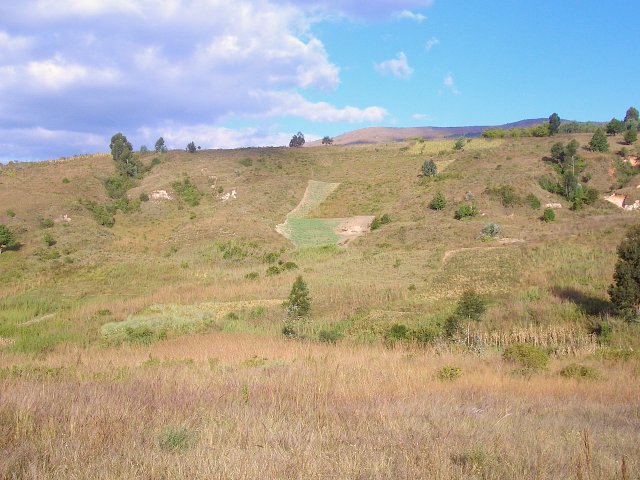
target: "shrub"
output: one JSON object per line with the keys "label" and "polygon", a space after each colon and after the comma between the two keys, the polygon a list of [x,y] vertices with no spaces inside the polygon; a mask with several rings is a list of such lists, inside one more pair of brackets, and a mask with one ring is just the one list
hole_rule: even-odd
{"label": "shrub", "polygon": [[54,226],[54,222],[53,219],[50,218],[40,219],[40,227],[43,228],[50,228]]}
{"label": "shrub", "polygon": [[525,372],[532,372],[546,369],[549,359],[548,354],[540,348],[532,344],[526,343],[517,343],[506,348],[502,355],[504,360],[515,364],[521,368]]}
{"label": "shrub", "polygon": [[52,246],[56,244],[56,240],[54,238],[51,234],[47,232],[44,236],[43,239],[46,245],[48,246]]}
{"label": "shrub", "polygon": [[589,367],[581,364],[573,363],[566,366],[560,371],[560,375],[566,378],[581,379],[597,379],[599,375],[598,371],[592,367]]}
{"label": "shrub", "polygon": [[62,183],[65,184],[71,183],[70,182],[70,180],[66,177],[65,177],[62,179]]}
{"label": "shrub", "polygon": [[482,235],[486,237],[495,237],[501,233],[501,227],[499,224],[495,223],[490,223],[486,225],[485,225],[482,230]]}
{"label": "shrub", "polygon": [[525,199],[526,203],[533,209],[538,209],[541,207],[541,203],[537,196],[531,193],[525,197]]}
{"label": "shrub", "polygon": [[421,344],[429,344],[434,343],[437,339],[440,333],[437,328],[430,325],[426,325],[413,330],[411,333],[412,338],[417,342]]}
{"label": "shrub", "polygon": [[433,210],[441,210],[445,208],[447,203],[446,199],[442,193],[441,192],[437,192],[429,204],[429,207]]}
{"label": "shrub", "polygon": [[379,228],[383,225],[388,224],[391,222],[391,218],[388,214],[384,214],[380,217],[375,217],[371,225],[371,230],[375,230]]}
{"label": "shrub", "polygon": [[454,216],[456,220],[460,220],[477,216],[479,212],[477,208],[474,204],[466,203],[461,205],[456,211]]}
{"label": "shrub", "polygon": [[201,199],[204,195],[191,181],[188,177],[185,177],[182,182],[178,181],[172,183],[172,187],[176,192],[179,196],[181,200],[188,204],[189,206],[194,207],[199,205]]}
{"label": "shrub", "polygon": [[258,278],[259,276],[258,272],[248,272],[244,277],[245,279],[250,280],[254,280]]}
{"label": "shrub", "polygon": [[385,334],[385,339],[390,342],[399,341],[405,341],[409,339],[410,335],[410,329],[406,325],[402,324],[393,324],[387,331]]}
{"label": "shrub", "polygon": [[458,303],[455,311],[455,315],[460,318],[478,321],[480,321],[486,310],[486,302],[482,296],[481,296],[472,289],[469,289],[464,291]]}
{"label": "shrub", "polygon": [[0,253],[6,249],[13,249],[17,247],[17,242],[13,233],[9,228],[2,224],[0,224]]}
{"label": "shrub", "polygon": [[91,212],[95,220],[101,225],[108,227],[112,227],[115,223],[115,219],[114,217],[115,211],[111,208],[97,204],[96,202],[90,201],[81,201],[80,203]]}
{"label": "shrub", "polygon": [[149,195],[145,192],[141,192],[139,196],[139,200],[142,202],[148,202],[149,200]]}
{"label": "shrub", "polygon": [[444,336],[448,338],[452,338],[457,336],[462,333],[463,329],[463,325],[461,320],[457,315],[452,315],[446,319],[443,328],[443,332]]}
{"label": "shrub", "polygon": [[320,342],[334,344],[338,342],[343,336],[341,332],[334,328],[329,329],[322,329],[319,333],[318,337]]}
{"label": "shrub", "polygon": [[464,147],[466,143],[466,139],[463,137],[459,137],[455,142],[454,146],[454,150],[462,150]]}
{"label": "shrub", "polygon": [[124,174],[118,174],[104,180],[103,183],[109,197],[113,199],[117,199],[126,198],[126,194],[128,190],[132,188],[134,184],[133,180],[128,176]]}
{"label": "shrub", "polygon": [[640,263],[640,224],[631,228],[617,249],[618,259],[616,263],[613,277],[614,281],[609,287],[608,292],[617,313],[629,321],[636,321],[640,320],[640,277],[638,266]]}
{"label": "shrub", "polygon": [[189,449],[195,442],[195,436],[185,427],[168,427],[163,430],[159,436],[158,442],[161,449],[168,451],[175,451]]}
{"label": "shrub", "polygon": [[424,176],[429,177],[436,176],[437,174],[437,167],[434,161],[430,159],[430,160],[425,161],[422,166],[422,172]]}
{"label": "shrub", "polygon": [[281,271],[279,267],[275,265],[274,265],[267,267],[266,274],[267,276],[271,276],[278,275]]}
{"label": "shrub", "polygon": [[623,137],[626,144],[630,145],[637,141],[638,133],[637,135],[637,130],[632,128],[628,130],[624,133],[624,137]]}
{"label": "shrub", "polygon": [[297,264],[293,262],[290,261],[283,263],[281,266],[282,271],[286,271],[295,270],[299,268]]}
{"label": "shrub", "polygon": [[539,179],[539,183],[540,187],[547,191],[551,193],[563,195],[564,193],[564,189],[560,183],[552,179],[547,176],[544,176]]}
{"label": "shrub", "polygon": [[547,223],[552,222],[555,220],[556,214],[555,216],[555,211],[551,208],[545,208],[542,215],[541,220]]}
{"label": "shrub", "polygon": [[253,162],[253,161],[251,158],[247,157],[245,158],[241,158],[243,159],[239,160],[240,165],[245,166],[243,167],[248,167],[252,166]]}
{"label": "shrub", "polygon": [[458,367],[454,366],[446,365],[437,371],[436,376],[439,380],[452,381],[462,376],[462,369]]}
{"label": "shrub", "polygon": [[522,202],[521,198],[517,195],[514,188],[510,185],[503,185],[499,187],[494,187],[488,188],[484,191],[492,198],[500,200],[503,206],[508,207],[512,207],[517,205]]}
{"label": "shrub", "polygon": [[6,211],[6,215],[11,218],[15,217],[16,215],[15,211],[14,211],[11,209],[7,209]]}

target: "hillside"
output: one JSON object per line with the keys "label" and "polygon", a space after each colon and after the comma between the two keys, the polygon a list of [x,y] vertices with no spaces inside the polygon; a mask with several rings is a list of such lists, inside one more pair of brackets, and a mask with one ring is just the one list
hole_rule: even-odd
{"label": "hillside", "polygon": [[[405,141],[410,139],[421,138],[428,140],[448,138],[469,137],[479,137],[484,130],[494,128],[507,130],[513,128],[524,128],[543,123],[547,121],[546,117],[537,119],[528,119],[506,124],[494,126],[473,126],[451,127],[370,127],[356,130],[339,135],[333,138],[335,145],[349,145],[370,144]],[[321,139],[313,142],[309,142],[307,146],[317,146],[321,145]]]}
{"label": "hillside", "polygon": [[[538,138],[472,139],[456,152],[453,140],[411,141],[386,144],[299,148],[254,148],[141,155],[148,172],[128,189],[129,213],[116,212],[112,228],[100,224],[96,206],[111,204],[103,183],[116,172],[110,155],[85,156],[47,162],[4,165],[0,170],[0,222],[14,231],[21,248],[0,253],[0,478],[55,478],[63,470],[75,478],[206,478],[216,471],[221,478],[412,478],[438,470],[438,478],[570,478],[579,470],[595,478],[616,478],[624,469],[631,479],[640,470],[637,415],[640,327],[615,316],[607,294],[617,256],[615,251],[630,225],[640,224],[640,211],[625,211],[603,200],[605,194],[622,191],[632,200],[640,189],[640,169],[622,164],[620,136],[609,137],[610,153],[588,152],[589,133]],[[553,143],[578,140],[584,164],[579,181],[599,192],[593,204],[574,211],[566,198],[541,188],[540,178],[560,178],[549,153]],[[298,275],[307,283],[311,300],[311,318],[295,324],[295,340],[282,337],[287,313],[282,305]],[[463,319],[460,329],[446,333],[465,293],[471,289],[481,297],[487,309],[478,321]],[[502,352],[523,342],[537,346],[550,361],[536,368],[514,364]],[[374,216],[379,228],[343,240],[345,220],[358,218],[366,227]],[[191,184],[203,194],[198,206],[176,191]],[[473,203],[480,213],[459,221],[453,216],[461,205]],[[561,204],[552,223],[540,221],[546,203]],[[435,177],[421,177],[421,166],[431,158],[439,171]],[[441,211],[428,205],[439,191],[448,201]],[[490,222],[501,226],[496,238],[481,235]],[[586,373],[559,373],[576,362]],[[163,190],[171,200],[153,197]]]}

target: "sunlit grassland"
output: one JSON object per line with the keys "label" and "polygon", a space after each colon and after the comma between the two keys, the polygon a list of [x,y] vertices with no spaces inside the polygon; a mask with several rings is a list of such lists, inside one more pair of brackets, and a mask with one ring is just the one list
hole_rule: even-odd
{"label": "sunlit grassland", "polygon": [[[173,339],[147,346],[92,349],[69,348],[28,363],[8,355],[0,358],[0,475],[4,478],[59,478],[60,472],[74,478],[188,477],[193,478],[385,478],[500,479],[613,478],[635,478],[640,468],[637,432],[640,427],[637,408],[639,360],[614,361],[585,356],[578,360],[599,374],[595,380],[568,379],[558,373],[574,359],[555,359],[546,371],[526,377],[512,373],[513,366],[492,352],[462,353],[356,345],[330,346],[243,334],[214,333]],[[462,372],[457,380],[441,380],[437,372],[454,366]]]}

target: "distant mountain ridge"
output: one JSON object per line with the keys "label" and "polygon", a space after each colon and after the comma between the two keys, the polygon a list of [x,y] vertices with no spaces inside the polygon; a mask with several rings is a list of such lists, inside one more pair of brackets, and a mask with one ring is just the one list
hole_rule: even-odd
{"label": "distant mountain ridge", "polygon": [[[527,119],[501,125],[470,126],[452,127],[370,127],[356,130],[339,135],[333,138],[334,145],[347,145],[370,144],[402,141],[412,138],[437,139],[446,138],[455,138],[463,136],[468,137],[476,137],[481,135],[484,130],[492,128],[506,129],[515,128],[525,128],[549,121],[547,118],[539,118],[535,119]],[[309,146],[321,145],[321,140],[306,143]]]}

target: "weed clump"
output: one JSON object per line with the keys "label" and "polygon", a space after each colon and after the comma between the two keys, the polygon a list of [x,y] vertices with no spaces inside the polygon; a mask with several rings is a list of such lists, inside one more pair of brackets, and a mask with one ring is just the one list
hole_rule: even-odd
{"label": "weed clump", "polygon": [[542,222],[549,223],[555,221],[556,215],[555,216],[555,211],[551,208],[545,208],[545,209],[541,218]]}
{"label": "weed clump", "polygon": [[442,193],[438,191],[434,196],[429,205],[430,208],[437,211],[445,208],[447,203],[446,199]]}
{"label": "weed clump", "polygon": [[195,444],[195,435],[190,430],[185,427],[167,427],[159,434],[158,442],[161,449],[170,452],[175,452],[188,449]]}
{"label": "weed clump", "polygon": [[560,372],[561,376],[566,378],[581,379],[591,380],[599,378],[599,373],[595,368],[576,363],[573,363],[563,368]]}
{"label": "weed clump", "polygon": [[448,381],[452,381],[462,376],[462,369],[458,367],[454,366],[446,365],[440,369],[436,372],[436,376],[439,380]]}
{"label": "weed clump", "polygon": [[383,214],[383,215],[379,217],[375,217],[371,225],[371,230],[375,230],[380,228],[383,225],[390,224],[391,220],[390,216],[387,214]]}

